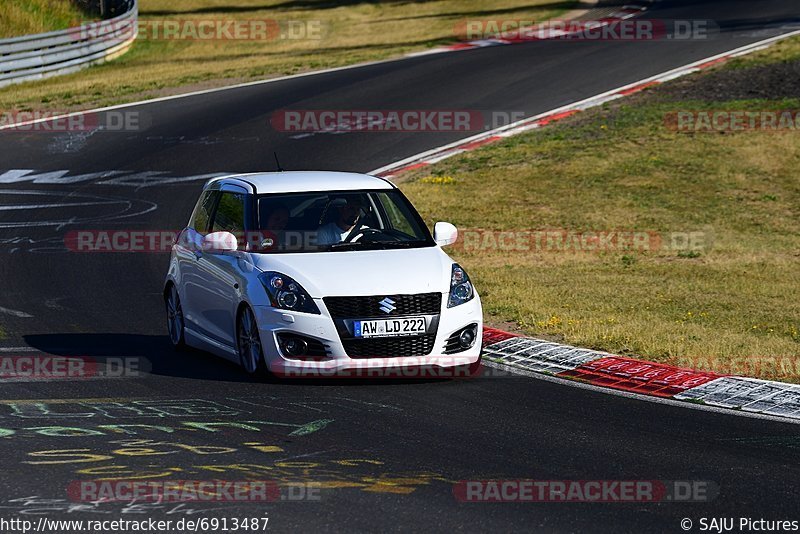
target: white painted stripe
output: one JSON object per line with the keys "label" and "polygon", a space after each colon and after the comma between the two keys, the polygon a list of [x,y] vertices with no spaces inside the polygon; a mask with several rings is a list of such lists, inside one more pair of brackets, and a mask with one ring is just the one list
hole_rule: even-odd
{"label": "white painted stripe", "polygon": [[525,370],[555,374],[561,372],[575,369],[581,365],[610,355],[604,353],[527,337],[513,337],[484,347],[484,355],[492,361]]}
{"label": "white painted stripe", "polygon": [[730,400],[735,398],[741,395],[745,395],[758,387],[758,384],[753,381],[737,377],[725,377],[728,385],[725,389],[716,391],[704,396],[701,400],[707,404],[725,407],[740,407],[735,402],[731,403]]}
{"label": "white painted stripe", "polygon": [[22,311],[15,310],[7,308],[0,307],[0,313],[10,315],[21,318],[33,318],[34,316]]}
{"label": "white painted stripe", "polygon": [[[8,184],[26,182],[38,184],[56,184],[60,185],[94,181],[100,185],[116,185],[140,188],[173,184],[196,181],[203,181],[232,174],[223,172],[197,175],[170,177],[168,171],[144,171],[140,172],[116,170],[74,175],[70,175],[70,170],[64,170],[41,172],[30,169],[13,169],[0,173],[0,184]],[[87,205],[114,204],[129,202],[124,200],[106,202],[98,201],[87,203],[75,203],[71,204],[61,203],[54,205],[19,205],[0,207],[0,211],[7,210]],[[21,190],[1,190],[0,195],[28,195],[53,196],[54,192]]]}
{"label": "white painted stripe", "polygon": [[35,348],[27,346],[22,347],[0,347],[0,353],[21,352],[39,352],[39,350]]}
{"label": "white painted stripe", "polygon": [[701,401],[705,404],[727,408],[740,409],[745,412],[757,413],[794,418],[800,418],[800,386],[793,384],[762,380],[748,377],[731,376],[720,378],[675,396],[676,399],[683,400]]}
{"label": "white painted stripe", "polygon": [[19,210],[33,209],[56,208],[83,206],[91,206],[127,203],[127,201],[122,200],[118,201],[104,201],[90,202],[68,203],[31,204],[0,206],[0,211]]}
{"label": "white painted stripe", "polygon": [[427,50],[408,54],[406,57],[412,58],[417,57],[439,54],[443,53],[452,52],[453,50],[442,48],[435,48]]}
{"label": "white painted stripe", "polygon": [[682,400],[700,400],[705,396],[717,392],[722,391],[728,388],[730,384],[727,377],[722,377],[697,387],[689,389],[675,396],[675,398]]}
{"label": "white painted stripe", "polygon": [[436,162],[446,158],[439,153],[448,150],[457,149],[463,145],[486,139],[493,136],[511,136],[536,127],[532,123],[552,115],[577,109],[584,110],[623,97],[619,93],[647,83],[667,81],[697,71],[699,66],[715,60],[734,56],[739,56],[762,49],[774,43],[800,34],[800,30],[796,30],[734,49],[730,51],[711,56],[665,72],[616,88],[586,99],[535,115],[496,129],[481,133],[416,154],[374,170],[368,173],[374,175],[387,173],[415,163],[427,162],[427,158],[437,156]]}

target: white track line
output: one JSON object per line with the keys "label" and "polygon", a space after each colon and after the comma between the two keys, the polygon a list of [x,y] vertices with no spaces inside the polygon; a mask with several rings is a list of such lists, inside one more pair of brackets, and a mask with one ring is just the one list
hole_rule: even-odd
{"label": "white track line", "polygon": [[[0,313],[10,315],[21,318],[33,318],[34,316],[22,311],[10,309],[8,308],[0,307]],[[0,207],[0,211],[5,208]]]}

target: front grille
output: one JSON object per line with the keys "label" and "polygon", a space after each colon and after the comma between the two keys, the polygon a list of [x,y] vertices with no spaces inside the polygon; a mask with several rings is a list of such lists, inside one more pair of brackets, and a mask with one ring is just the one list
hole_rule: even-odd
{"label": "front grille", "polygon": [[[413,295],[388,295],[345,297],[327,297],[323,299],[333,318],[358,318],[392,316],[413,315],[417,314],[430,315],[440,314],[442,293],[426,293]],[[388,314],[381,310],[381,301],[387,298],[391,299],[395,308]]]}
{"label": "front grille", "polygon": [[433,348],[436,334],[427,334],[417,336],[358,339],[343,339],[344,350],[350,358],[394,357],[427,356]]}

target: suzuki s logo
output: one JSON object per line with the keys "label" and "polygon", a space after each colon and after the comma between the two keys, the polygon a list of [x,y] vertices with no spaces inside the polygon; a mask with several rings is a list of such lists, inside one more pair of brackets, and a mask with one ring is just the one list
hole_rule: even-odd
{"label": "suzuki s logo", "polygon": [[387,314],[389,314],[396,309],[395,301],[388,297],[387,297],[380,301],[379,306],[380,310]]}

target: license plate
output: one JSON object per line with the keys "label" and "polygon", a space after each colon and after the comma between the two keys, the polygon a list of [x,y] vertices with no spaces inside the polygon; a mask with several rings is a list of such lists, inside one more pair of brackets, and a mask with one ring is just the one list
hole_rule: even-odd
{"label": "license plate", "polygon": [[363,338],[376,337],[405,336],[403,335],[417,335],[426,333],[426,319],[423,317],[412,317],[410,318],[387,319],[356,321],[354,323],[354,336]]}

